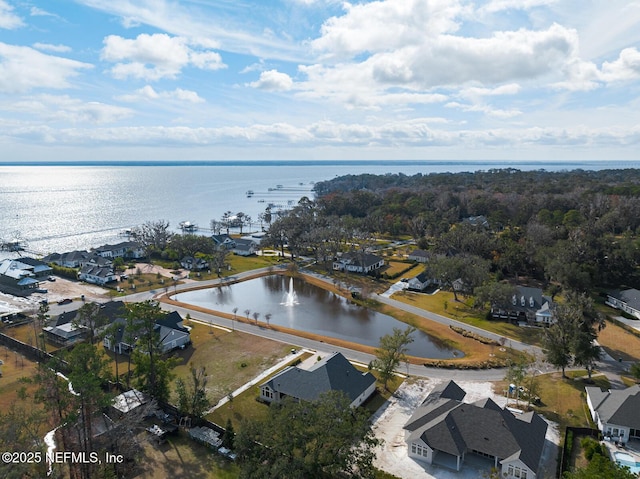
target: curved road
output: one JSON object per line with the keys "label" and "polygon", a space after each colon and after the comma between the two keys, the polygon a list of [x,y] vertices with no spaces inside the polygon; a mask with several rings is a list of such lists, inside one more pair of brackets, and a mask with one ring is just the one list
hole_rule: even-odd
{"label": "curved road", "polygon": [[[184,317],[188,313],[192,319],[203,323],[241,331],[306,349],[322,351],[336,351],[355,362],[367,364],[374,359],[374,355],[309,339],[259,326],[231,320],[214,314],[205,313],[178,306],[160,303],[163,310],[176,310]],[[540,347],[520,342],[450,318],[436,314],[375,293],[372,297],[380,302],[439,323],[458,326],[496,341],[506,339],[505,346],[529,353],[540,359],[544,356]],[[483,370],[467,370],[436,368],[410,364],[403,364],[397,372],[414,376],[446,379],[496,381],[504,379],[506,372],[504,368],[498,368]],[[195,287],[212,287],[224,282],[241,280],[276,269],[285,269],[283,265],[278,267],[262,268],[245,272],[227,278],[202,281],[190,281],[169,287],[168,292],[173,291],[179,301],[179,293]],[[606,374],[614,389],[624,387],[619,375],[629,366],[624,363],[620,363],[605,354],[604,360],[597,362],[597,369]],[[123,301],[130,302],[144,301],[164,294],[164,290],[153,290],[145,292],[136,293],[123,297]],[[332,280],[315,272],[300,270],[302,274],[312,276],[333,285]],[[548,373],[556,369],[547,363],[538,363],[539,373]]]}

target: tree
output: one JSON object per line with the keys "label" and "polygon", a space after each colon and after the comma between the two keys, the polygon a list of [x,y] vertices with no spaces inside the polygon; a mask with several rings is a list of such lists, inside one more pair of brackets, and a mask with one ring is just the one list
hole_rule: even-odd
{"label": "tree", "polygon": [[258,324],[258,320],[260,316],[260,313],[258,312],[253,312],[253,315],[252,315],[254,319],[256,325]]}
{"label": "tree", "polygon": [[372,363],[372,367],[378,371],[380,378],[383,382],[384,388],[387,389],[388,381],[393,377],[395,370],[401,362],[406,361],[406,352],[409,350],[407,346],[414,341],[412,334],[416,331],[415,327],[409,326],[403,331],[398,328],[393,328],[393,334],[388,334],[381,337],[379,346],[376,350],[376,358]]}
{"label": "tree", "polygon": [[566,378],[565,370],[572,362],[572,346],[577,322],[576,311],[565,304],[556,304],[554,314],[557,322],[545,330],[545,334],[543,340],[543,345],[544,351],[547,361],[562,370],[562,377]]}
{"label": "tree", "polygon": [[600,479],[604,478],[611,479],[633,479],[638,477],[627,468],[620,465],[601,455],[596,453],[589,462],[587,466],[582,468],[578,468],[574,471],[570,472],[565,472],[563,478],[566,479]]}
{"label": "tree", "polygon": [[171,358],[162,359],[163,351],[162,342],[156,327],[156,322],[168,314],[162,311],[158,303],[148,300],[144,302],[127,304],[127,326],[135,341],[134,349],[130,356],[136,367],[135,373],[138,379],[138,386],[143,390],[159,401],[167,401],[169,397],[169,383],[173,377],[171,371],[177,363]]}
{"label": "tree", "polygon": [[525,380],[526,376],[526,365],[523,360],[518,362],[510,362],[505,378],[506,381],[515,386],[516,404],[518,404],[520,393],[520,388]]}
{"label": "tree", "polygon": [[72,322],[73,326],[77,328],[82,327],[86,328],[89,340],[89,343],[93,345],[100,336],[101,332],[101,328],[107,324],[108,319],[101,311],[101,304],[94,302],[87,302],[79,308],[77,313]]}
{"label": "tree", "polygon": [[[17,453],[26,451],[39,452],[44,458],[45,450],[41,427],[46,418],[46,412],[40,408],[27,408],[21,403],[14,403],[0,411],[0,448],[4,451]],[[6,479],[21,479],[27,477],[47,477],[46,460],[29,463],[25,461],[13,463],[4,461],[0,462],[0,475]]]}
{"label": "tree", "polygon": [[640,381],[640,363],[634,363],[630,368],[630,372],[632,375],[636,380],[636,381]]}
{"label": "tree", "polygon": [[334,477],[374,478],[373,462],[376,447],[382,443],[376,439],[371,429],[368,413],[364,410],[349,408],[349,400],[343,392],[333,391],[321,396],[316,402],[297,402],[289,400],[269,408],[269,416],[261,421],[244,423],[234,442],[242,467],[241,478],[263,478],[276,477],[289,478]]}
{"label": "tree", "polygon": [[235,433],[234,429],[230,418],[228,418],[225,426],[225,430],[222,436],[222,446],[230,449],[234,449]]}
{"label": "tree", "polygon": [[181,378],[176,381],[176,392],[178,396],[178,407],[181,412],[195,418],[200,418],[211,405],[211,402],[207,395],[207,391],[208,377],[206,373],[206,368],[203,366],[197,368],[190,366],[190,379],[188,383]]}
{"label": "tree", "polygon": [[165,220],[158,220],[156,221],[148,221],[144,223],[134,231],[134,237],[146,251],[147,257],[150,261],[152,253],[163,251],[167,246],[174,235],[169,230],[170,223]]}

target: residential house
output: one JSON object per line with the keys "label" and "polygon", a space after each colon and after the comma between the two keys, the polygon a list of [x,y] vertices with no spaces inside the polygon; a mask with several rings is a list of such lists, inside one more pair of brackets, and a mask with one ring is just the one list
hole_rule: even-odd
{"label": "residential house", "polygon": [[18,260],[22,263],[33,267],[32,273],[34,274],[34,277],[38,279],[43,278],[48,278],[54,270],[49,265],[42,261],[34,258],[28,257],[22,257]]}
{"label": "residential house", "polygon": [[110,265],[106,266],[102,266],[92,263],[88,263],[81,268],[78,277],[79,280],[98,285],[103,286],[110,282],[117,281],[118,278],[112,266]]}
{"label": "residential house", "polygon": [[241,256],[250,256],[255,254],[257,245],[253,240],[249,239],[235,239],[235,245],[230,250],[235,254]]}
{"label": "residential house", "polygon": [[193,271],[201,271],[209,268],[209,263],[205,260],[201,258],[197,258],[190,256],[186,256],[181,259],[180,263],[182,267],[188,270]]}
{"label": "residential house", "polygon": [[370,273],[384,266],[384,259],[375,255],[369,253],[365,253],[347,252],[349,253],[344,253],[333,262],[333,269],[335,270],[359,273]]}
{"label": "residential house", "polygon": [[439,285],[439,280],[432,277],[425,272],[423,272],[413,278],[410,278],[407,282],[407,289],[420,292],[425,290],[430,287],[434,285]]}
{"label": "residential house", "polygon": [[144,248],[137,242],[133,241],[127,241],[112,245],[107,244],[95,249],[95,253],[104,258],[108,258],[112,260],[119,257],[126,259],[139,259],[145,256]]}
{"label": "residential house", "polygon": [[608,390],[604,391],[598,387],[586,387],[587,403],[593,420],[605,437],[609,437],[615,441],[626,443],[631,439],[640,439],[640,385],[635,385],[623,390]]}
{"label": "residential house", "polygon": [[488,229],[490,225],[486,216],[482,215],[475,216],[470,216],[464,219],[463,219],[462,223],[470,225],[474,227],[480,227]]}
{"label": "residential house", "polygon": [[430,258],[430,253],[421,249],[416,249],[409,253],[408,258],[411,262],[412,261],[423,263],[426,263]]}
{"label": "residential house", "polygon": [[509,303],[501,306],[492,306],[491,313],[493,318],[508,320],[514,322],[527,322],[542,325],[549,325],[555,323],[555,318],[552,311],[552,302],[550,298],[543,295],[542,290],[538,288],[518,286]]}
{"label": "residential house", "polygon": [[416,410],[404,427],[409,457],[430,464],[435,464],[460,471],[467,457],[474,456],[474,463],[478,463],[478,458],[484,458],[488,470],[494,468],[498,470],[500,477],[526,479],[534,479],[538,476],[544,447],[547,424],[542,417],[533,412],[517,414],[502,408],[489,398],[472,403],[462,402],[466,393],[453,380],[436,387]]}
{"label": "residential house", "polygon": [[25,296],[30,294],[38,289],[39,283],[34,272],[34,266],[24,263],[19,260],[5,259],[0,262],[0,291],[11,294]]}
{"label": "residential house", "polygon": [[235,246],[235,241],[227,234],[220,234],[216,235],[212,235],[212,239],[217,247],[231,249]]}
{"label": "residential house", "polygon": [[310,369],[303,369],[297,366],[289,366],[269,380],[260,385],[260,399],[268,403],[282,401],[286,396],[299,401],[315,401],[324,393],[334,390],[343,391],[349,399],[351,407],[357,407],[365,402],[375,390],[375,377],[369,372],[363,373],[359,371],[340,353],[336,352],[318,361]]}
{"label": "residential house", "polygon": [[77,324],[72,320],[76,317],[77,311],[64,312],[59,315],[58,316],[53,324],[42,328],[45,336],[48,341],[61,346],[68,346],[84,340],[87,335],[88,331],[87,327],[83,325]]}
{"label": "residential house", "polygon": [[60,266],[70,268],[79,268],[84,263],[89,261],[92,254],[86,251],[73,251],[67,252],[61,254],[57,253],[53,253],[45,257],[44,260],[49,263],[54,263]]}
{"label": "residential house", "polygon": [[[167,314],[156,322],[154,329],[158,333],[161,344],[161,349],[164,354],[175,349],[187,347],[186,346],[191,343],[189,328],[184,327],[182,318],[178,312],[174,311]],[[103,340],[104,347],[112,351],[116,351],[120,354],[129,354],[135,347],[136,338],[126,334],[126,320],[124,315],[112,318],[111,323],[115,329],[115,334],[106,336]]]}
{"label": "residential house", "polygon": [[[78,314],[78,310],[71,310],[60,314],[51,325],[43,327],[43,331],[48,340],[59,345],[66,346],[85,339],[89,331],[88,329],[89,325],[81,324],[76,318]],[[111,301],[100,305],[100,309],[99,314],[105,317],[105,322],[110,323],[116,318],[125,316],[124,302],[116,301]],[[104,330],[104,325],[100,328],[93,331],[95,336]]]}
{"label": "residential house", "polygon": [[636,289],[628,289],[626,290],[609,292],[607,296],[606,304],[612,307],[623,311],[639,319],[640,319],[640,291]]}

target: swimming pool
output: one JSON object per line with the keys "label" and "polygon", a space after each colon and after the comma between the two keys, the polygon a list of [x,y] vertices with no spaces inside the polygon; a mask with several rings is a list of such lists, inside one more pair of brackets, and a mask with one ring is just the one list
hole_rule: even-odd
{"label": "swimming pool", "polygon": [[639,474],[640,472],[640,463],[636,462],[635,458],[627,453],[619,452],[614,452],[614,456],[617,463],[623,466],[629,467],[632,473]]}

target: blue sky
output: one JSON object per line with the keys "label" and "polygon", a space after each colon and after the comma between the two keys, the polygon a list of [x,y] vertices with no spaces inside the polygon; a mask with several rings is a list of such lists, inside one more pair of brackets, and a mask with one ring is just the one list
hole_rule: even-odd
{"label": "blue sky", "polygon": [[640,0],[389,0],[344,2],[331,0],[181,0],[0,0],[0,147],[5,160],[322,159],[391,159],[638,160],[640,141]]}

